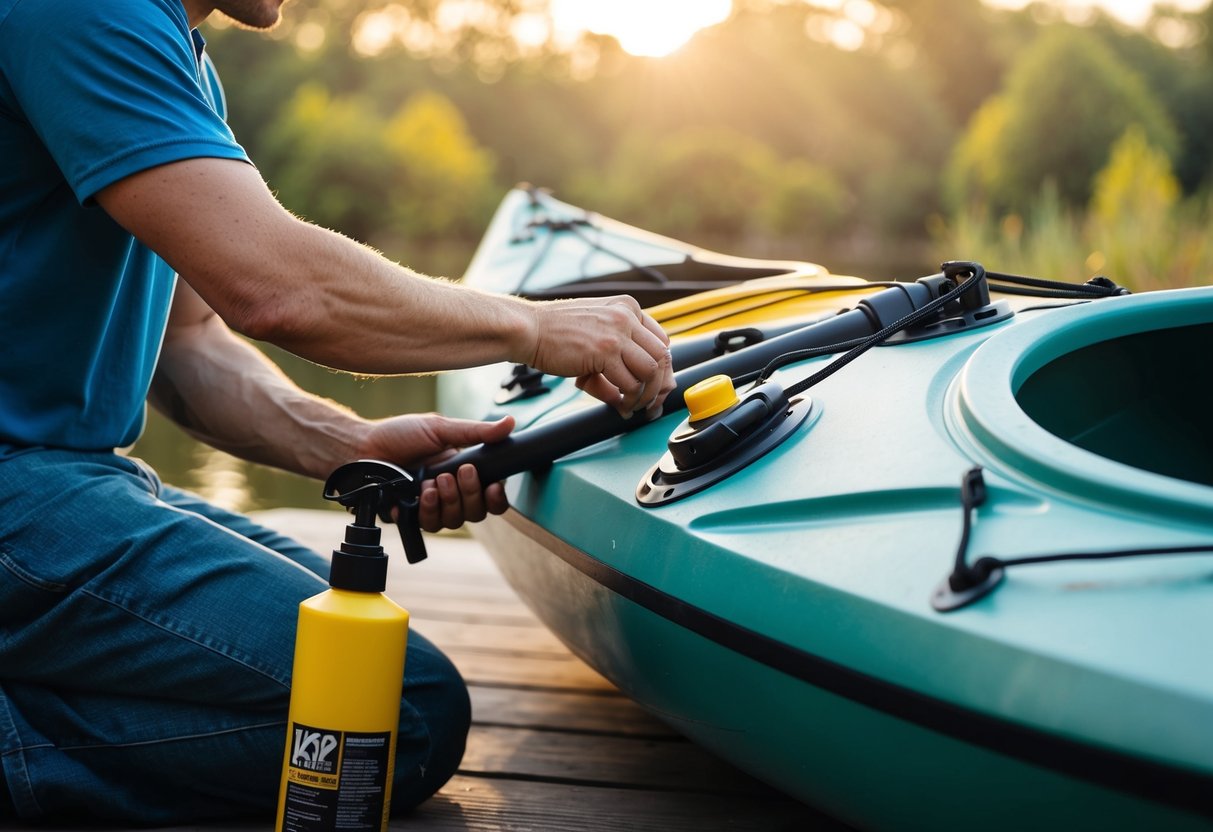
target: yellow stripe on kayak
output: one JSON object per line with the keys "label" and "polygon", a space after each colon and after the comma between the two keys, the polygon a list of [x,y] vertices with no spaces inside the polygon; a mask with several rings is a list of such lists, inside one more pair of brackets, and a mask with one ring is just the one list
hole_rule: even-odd
{"label": "yellow stripe on kayak", "polygon": [[[818,315],[851,306],[868,292],[849,288],[863,286],[867,281],[852,277],[815,273],[760,278],[700,293],[651,307],[647,310],[666,330],[670,336],[699,334],[730,328],[754,325],[782,319]],[[871,287],[870,292],[877,292],[884,287],[878,284]]]}

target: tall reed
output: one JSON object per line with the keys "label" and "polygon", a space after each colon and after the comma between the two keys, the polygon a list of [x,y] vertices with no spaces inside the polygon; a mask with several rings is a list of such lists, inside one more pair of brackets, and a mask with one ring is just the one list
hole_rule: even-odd
{"label": "tall reed", "polygon": [[1090,202],[1083,210],[1065,206],[1053,186],[1046,182],[1025,212],[996,215],[981,205],[957,212],[949,221],[937,217],[930,226],[935,249],[942,259],[975,259],[991,270],[1018,273],[1075,282],[1100,273],[1135,291],[1142,291],[1213,284],[1213,202],[1207,194],[1182,198],[1165,155],[1149,146],[1140,132],[1132,128],[1116,143],[1107,166],[1096,177]]}

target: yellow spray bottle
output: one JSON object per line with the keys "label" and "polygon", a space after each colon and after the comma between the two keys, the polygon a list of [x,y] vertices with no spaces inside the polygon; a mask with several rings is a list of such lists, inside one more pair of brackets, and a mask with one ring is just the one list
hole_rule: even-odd
{"label": "yellow spray bottle", "polygon": [[388,559],[380,544],[380,530],[375,524],[376,515],[396,484],[416,481],[399,467],[379,461],[363,460],[340,467],[326,482],[325,497],[338,500],[355,513],[354,522],[346,527],[345,541],[333,553],[329,589],[300,603],[287,734],[276,827],[279,832],[387,829],[409,618],[408,612],[384,595]]}

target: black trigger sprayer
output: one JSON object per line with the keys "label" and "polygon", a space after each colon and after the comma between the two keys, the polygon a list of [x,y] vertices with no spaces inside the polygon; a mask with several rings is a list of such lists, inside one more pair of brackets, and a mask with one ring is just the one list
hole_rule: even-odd
{"label": "black trigger sprayer", "polygon": [[338,467],[325,484],[324,496],[343,505],[355,514],[339,547],[333,551],[328,590],[303,601],[299,607],[287,734],[276,829],[310,832],[334,828],[339,810],[348,818],[352,812],[365,821],[367,828],[387,829],[409,619],[408,613],[385,595],[388,559],[382,548],[376,518],[390,519],[391,508],[400,507],[399,524],[407,550],[411,534],[421,539],[416,514],[419,480],[393,464],[371,460],[361,460]]}
{"label": "black trigger sprayer", "polygon": [[384,522],[393,522],[392,511],[397,509],[396,522],[408,562],[415,563],[425,559],[427,554],[419,523],[420,471],[411,472],[391,463],[378,460],[358,460],[341,466],[330,475],[324,486],[323,499],[337,502],[355,515],[355,521],[347,527],[346,538],[340,550],[334,550],[334,568],[338,562],[339,554],[361,555],[362,539],[371,539],[367,529],[373,529],[373,545],[377,547],[380,540],[379,530],[375,525],[376,517]]}

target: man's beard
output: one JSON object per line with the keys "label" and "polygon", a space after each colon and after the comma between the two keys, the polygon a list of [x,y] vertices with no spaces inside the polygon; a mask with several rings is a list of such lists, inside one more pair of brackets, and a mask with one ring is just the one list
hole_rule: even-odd
{"label": "man's beard", "polygon": [[215,8],[240,26],[246,28],[264,31],[274,28],[280,20],[280,4],[275,0],[218,0]]}

